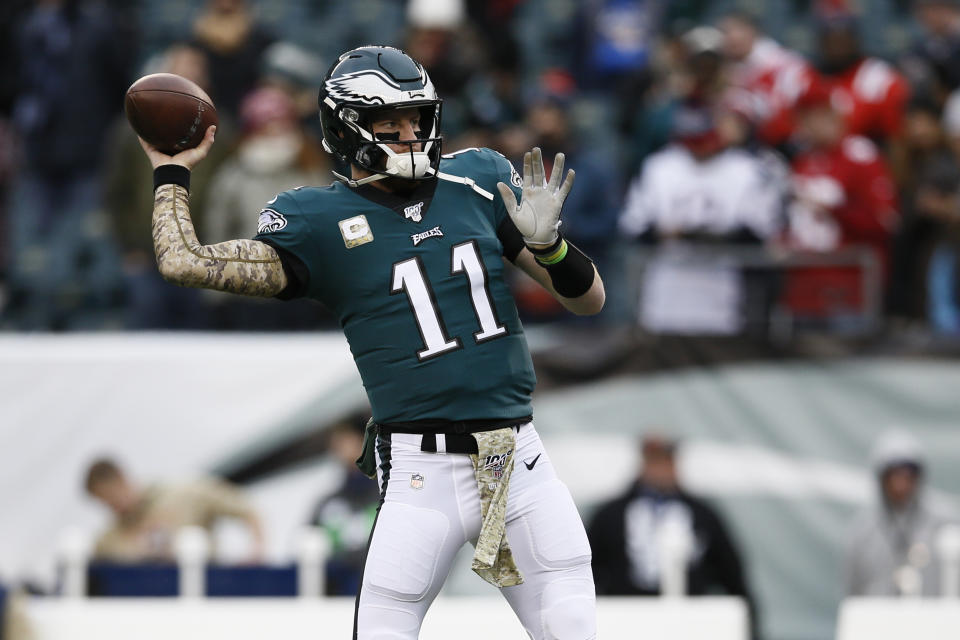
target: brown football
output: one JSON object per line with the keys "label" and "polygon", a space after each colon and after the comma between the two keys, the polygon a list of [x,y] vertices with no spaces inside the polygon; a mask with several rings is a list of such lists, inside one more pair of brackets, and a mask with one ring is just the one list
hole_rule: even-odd
{"label": "brown football", "polygon": [[209,96],[195,83],[178,75],[167,73],[156,73],[139,78],[127,91],[125,101],[125,110],[128,121],[139,136],[160,150],[171,155],[196,146],[202,141],[208,126],[218,124],[217,112]]}

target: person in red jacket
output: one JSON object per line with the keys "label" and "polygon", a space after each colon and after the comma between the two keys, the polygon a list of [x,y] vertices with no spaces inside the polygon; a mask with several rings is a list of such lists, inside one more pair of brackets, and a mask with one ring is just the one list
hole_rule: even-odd
{"label": "person in red jacket", "polygon": [[831,89],[830,97],[833,107],[844,116],[848,134],[865,136],[882,145],[900,136],[907,104],[910,95],[910,87],[905,77],[891,65],[881,59],[864,55],[861,50],[856,18],[848,14],[837,14],[821,18],[819,26],[819,53],[818,69]]}
{"label": "person in red jacket", "polygon": [[780,146],[787,143],[795,128],[794,108],[798,97],[806,90],[815,74],[815,70],[799,53],[777,42],[762,32],[753,16],[743,12],[735,11],[725,15],[718,24],[723,36],[723,51],[729,63],[730,98],[737,103],[737,108],[753,127],[759,140],[772,146]]}
{"label": "person in red jacket", "polygon": [[[798,138],[805,147],[794,159],[794,200],[789,211],[788,245],[795,249],[826,252],[852,246],[866,247],[873,250],[885,274],[891,236],[899,220],[897,197],[891,172],[875,144],[867,138],[849,133],[846,119],[832,104],[830,86],[824,83],[816,83],[798,101]],[[793,273],[787,284],[787,304],[796,311],[818,315],[855,311],[862,306],[860,279],[863,275],[849,269],[821,269]]]}

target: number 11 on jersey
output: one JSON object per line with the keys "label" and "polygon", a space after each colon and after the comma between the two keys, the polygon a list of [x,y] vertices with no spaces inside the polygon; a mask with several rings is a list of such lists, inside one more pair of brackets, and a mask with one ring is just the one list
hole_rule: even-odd
{"label": "number 11 on jersey", "polygon": [[[459,348],[463,345],[458,337],[449,338],[432,289],[425,275],[421,259],[416,257],[393,264],[391,294],[406,293],[425,347],[417,352],[418,360],[423,361]],[[473,310],[481,329],[472,335],[477,344],[506,334],[507,328],[498,321],[487,283],[487,275],[474,240],[453,246],[451,252],[451,274],[466,273],[470,288]]]}

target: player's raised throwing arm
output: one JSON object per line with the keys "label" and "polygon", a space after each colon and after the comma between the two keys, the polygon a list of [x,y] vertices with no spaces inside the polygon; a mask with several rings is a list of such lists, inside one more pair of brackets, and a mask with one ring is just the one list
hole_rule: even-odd
{"label": "player's raised throwing arm", "polygon": [[198,239],[189,213],[188,189],[189,170],[205,157],[214,139],[215,127],[211,127],[200,145],[172,156],[164,154],[141,139],[141,143],[155,170],[156,179],[152,229],[153,241],[159,270],[164,279],[180,286],[205,288],[252,296],[272,297],[281,292],[288,284],[279,256],[275,250],[267,244],[252,240],[240,239],[212,245],[202,245]]}

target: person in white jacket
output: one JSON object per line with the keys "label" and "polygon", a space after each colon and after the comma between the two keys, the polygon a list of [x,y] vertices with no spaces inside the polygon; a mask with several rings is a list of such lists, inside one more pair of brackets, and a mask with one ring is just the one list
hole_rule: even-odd
{"label": "person in white jacket", "polygon": [[923,492],[926,463],[920,444],[911,434],[900,431],[891,431],[882,435],[875,444],[872,455],[873,468],[878,481],[880,496],[878,504],[862,515],[857,522],[846,553],[846,595],[851,596],[902,596],[906,595],[939,596],[941,589],[941,560],[937,552],[937,536],[948,520],[933,510]]}
{"label": "person in white jacket", "polygon": [[786,184],[782,169],[771,158],[727,145],[724,118],[738,118],[735,114],[692,105],[679,106],[674,118],[671,144],[647,158],[639,175],[632,181],[619,222],[620,233],[628,239],[658,246],[643,275],[638,315],[641,326],[658,333],[733,334],[743,329],[745,292],[736,257],[726,250],[733,246],[761,246],[778,232],[782,223]]}

